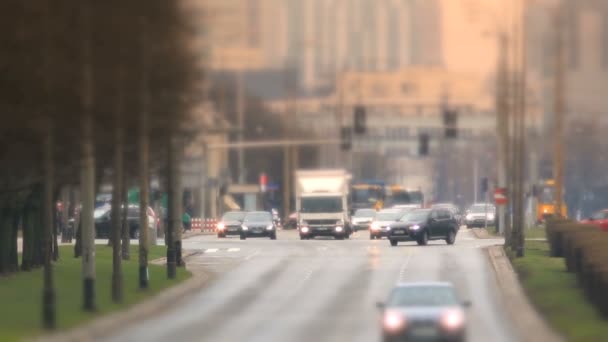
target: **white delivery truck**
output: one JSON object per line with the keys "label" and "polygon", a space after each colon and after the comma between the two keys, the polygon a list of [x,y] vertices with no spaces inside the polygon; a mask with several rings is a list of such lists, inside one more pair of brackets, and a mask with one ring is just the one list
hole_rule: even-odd
{"label": "white delivery truck", "polygon": [[298,229],[302,240],[309,239],[319,236],[331,236],[341,240],[349,237],[352,233],[348,205],[350,181],[352,177],[346,170],[337,169],[335,170],[297,170],[295,174],[296,208],[298,215]]}

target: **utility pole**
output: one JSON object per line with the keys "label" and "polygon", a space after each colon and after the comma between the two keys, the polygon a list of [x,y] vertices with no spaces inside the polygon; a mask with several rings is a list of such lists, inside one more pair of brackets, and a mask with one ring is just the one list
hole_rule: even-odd
{"label": "utility pole", "polygon": [[513,141],[514,163],[514,219],[513,232],[511,246],[519,258],[523,256],[524,234],[524,209],[525,191],[524,187],[525,141],[526,83],[527,54],[526,41],[526,8],[525,4],[526,0],[518,0],[515,15],[515,26],[514,63],[515,78],[514,91]]}
{"label": "utility pole", "polygon": [[555,78],[554,101],[554,110],[555,114],[554,123],[554,173],[556,192],[556,215],[562,217],[563,199],[564,175],[563,167],[564,163],[563,134],[563,123],[566,106],[565,91],[565,41],[564,37],[565,11],[564,5],[560,2],[556,10],[555,17],[556,46],[555,57]]}
{"label": "utility pole", "polygon": [[[244,71],[240,69],[236,71],[237,111],[237,124],[238,129],[237,138],[238,142],[243,142],[244,122],[245,111],[246,105],[246,101],[244,79]],[[241,184],[245,183],[246,174],[245,167],[245,157],[243,149],[238,149],[237,151],[238,167],[238,182]]]}
{"label": "utility pole", "polygon": [[[498,158],[499,162],[498,169],[498,187],[503,189],[507,187],[508,151],[509,128],[508,79],[508,64],[507,60],[508,50],[508,38],[505,32],[500,32],[498,39],[499,48],[497,68],[497,96],[496,100],[498,149]],[[510,229],[506,229],[506,209],[507,205],[498,205],[497,211],[498,219],[498,228],[500,233],[507,238],[510,234]]]}

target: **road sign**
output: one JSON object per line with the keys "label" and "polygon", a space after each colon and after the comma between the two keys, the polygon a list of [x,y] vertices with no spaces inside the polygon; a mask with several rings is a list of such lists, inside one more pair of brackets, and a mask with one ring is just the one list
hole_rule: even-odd
{"label": "road sign", "polygon": [[496,204],[499,205],[505,205],[508,203],[508,199],[506,193],[506,189],[504,188],[496,188],[494,194],[494,199]]}

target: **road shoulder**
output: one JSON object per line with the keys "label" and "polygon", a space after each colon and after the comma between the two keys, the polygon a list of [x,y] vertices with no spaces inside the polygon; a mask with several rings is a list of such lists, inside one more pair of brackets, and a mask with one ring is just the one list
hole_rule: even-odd
{"label": "road shoulder", "polygon": [[502,295],[502,303],[523,341],[564,341],[564,339],[551,329],[542,317],[531,304],[520,283],[517,275],[513,268],[509,259],[506,255],[502,246],[492,246],[484,249],[496,276],[500,292]]}

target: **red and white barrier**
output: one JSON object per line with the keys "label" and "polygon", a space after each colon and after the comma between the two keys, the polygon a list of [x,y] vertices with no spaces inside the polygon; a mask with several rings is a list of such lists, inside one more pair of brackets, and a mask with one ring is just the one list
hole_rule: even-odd
{"label": "red and white barrier", "polygon": [[192,218],[191,221],[191,229],[194,230],[201,230],[203,225],[203,220],[200,218]]}
{"label": "red and white barrier", "polygon": [[192,230],[195,230],[203,232],[208,232],[212,233],[216,231],[217,223],[218,221],[215,219],[192,218],[192,224],[191,226]]}

